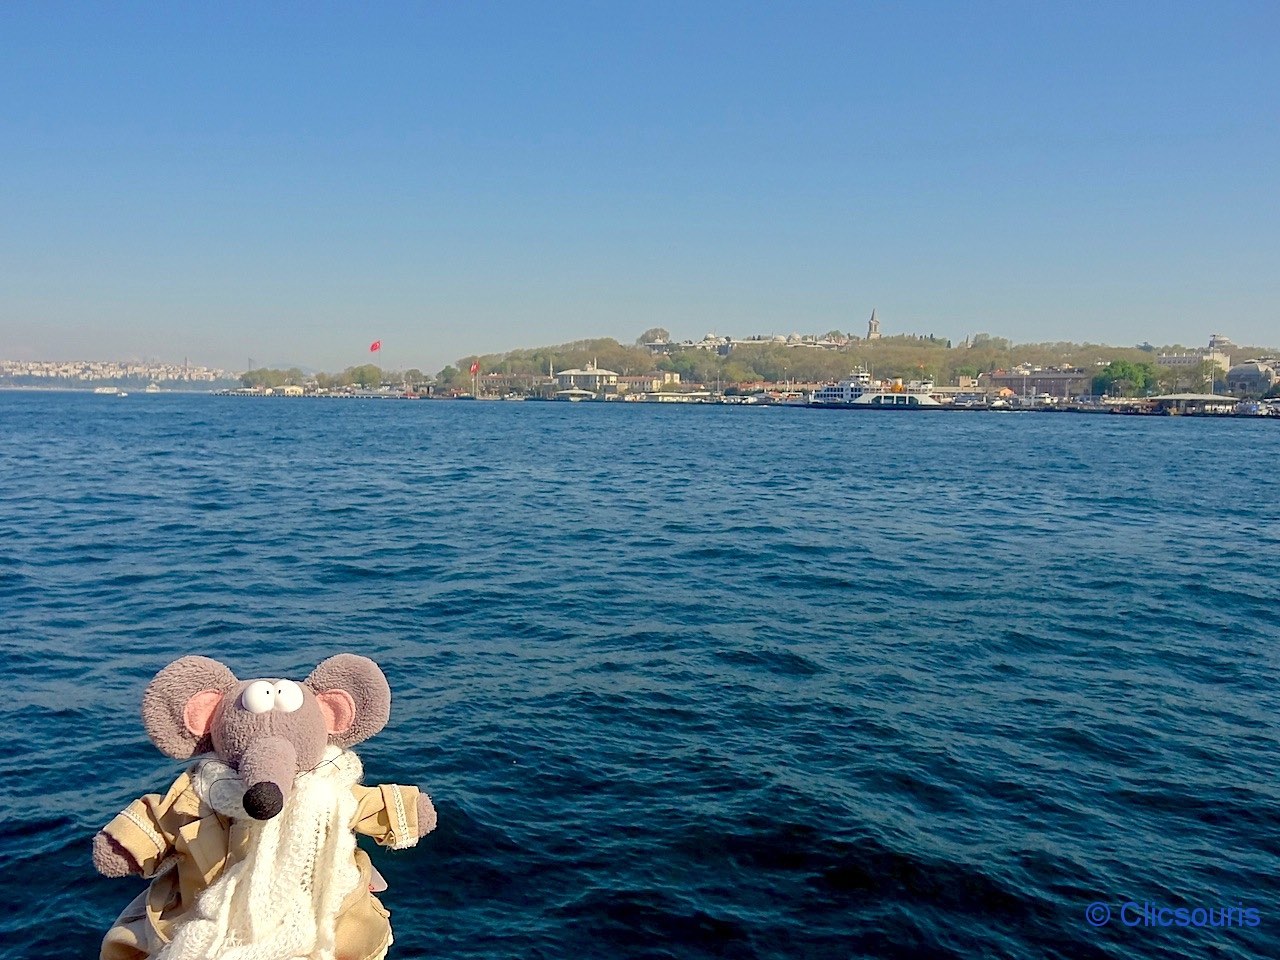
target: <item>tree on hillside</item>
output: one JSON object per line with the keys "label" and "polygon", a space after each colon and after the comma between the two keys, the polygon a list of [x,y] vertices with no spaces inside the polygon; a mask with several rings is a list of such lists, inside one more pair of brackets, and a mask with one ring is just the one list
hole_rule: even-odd
{"label": "tree on hillside", "polygon": [[244,386],[254,388],[276,388],[286,384],[301,385],[306,378],[299,368],[291,368],[287,371],[276,369],[260,368],[253,370],[247,371],[241,375],[241,381]]}
{"label": "tree on hillside", "polygon": [[547,347],[514,350],[507,353],[461,358],[456,365],[462,369],[468,369],[473,360],[478,360],[482,369],[533,377],[544,377],[552,367],[557,371],[575,367],[584,367],[593,362],[602,368],[616,371],[624,375],[643,373],[653,370],[655,361],[649,351],[637,346],[622,345],[611,337],[571,342]]}
{"label": "tree on hillside", "polygon": [[723,364],[718,380],[728,383],[742,383],[759,381],[760,377],[757,372],[749,366],[737,361],[730,361]]}
{"label": "tree on hillside", "polygon": [[995,337],[986,333],[977,333],[972,340],[972,347],[977,348],[985,348],[997,350],[1008,351],[1011,345],[1008,339],[1000,337]]}
{"label": "tree on hillside", "polygon": [[350,368],[344,371],[345,382],[357,384],[365,388],[373,388],[379,386],[382,382],[383,374],[381,369],[373,364],[365,364]]}
{"label": "tree on hillside", "polygon": [[274,387],[283,383],[283,379],[280,371],[263,368],[259,368],[245,371],[240,378],[243,385],[248,388]]}
{"label": "tree on hillside", "polygon": [[720,359],[716,354],[702,350],[683,350],[669,357],[662,358],[658,364],[659,369],[679,372],[683,383],[706,383],[716,381],[721,369]]}
{"label": "tree on hillside", "polygon": [[654,327],[647,330],[637,338],[636,344],[642,346],[652,342],[665,343],[670,342],[670,334],[666,329],[659,327]]}
{"label": "tree on hillside", "polygon": [[1193,392],[1213,392],[1215,378],[1221,368],[1209,361],[1202,361],[1194,365],[1182,367],[1160,367],[1157,371],[1157,378],[1161,389],[1166,392],[1174,393],[1186,390]]}

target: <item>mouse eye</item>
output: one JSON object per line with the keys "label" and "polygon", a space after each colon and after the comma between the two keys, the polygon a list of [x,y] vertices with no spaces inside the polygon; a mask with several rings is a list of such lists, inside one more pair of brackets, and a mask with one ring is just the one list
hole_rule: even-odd
{"label": "mouse eye", "polygon": [[276,690],[273,684],[264,680],[259,680],[251,683],[242,694],[241,700],[244,708],[253,713],[260,714],[272,710],[276,696]]}
{"label": "mouse eye", "polygon": [[274,688],[275,708],[281,712],[290,713],[299,709],[303,703],[303,693],[300,685],[288,680],[281,680],[276,683]]}

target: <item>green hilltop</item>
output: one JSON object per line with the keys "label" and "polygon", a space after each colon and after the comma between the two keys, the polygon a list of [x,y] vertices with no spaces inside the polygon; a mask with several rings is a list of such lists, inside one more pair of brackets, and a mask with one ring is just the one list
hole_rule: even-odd
{"label": "green hilltop", "polygon": [[[634,344],[623,344],[612,338],[587,339],[554,345],[463,357],[437,374],[442,386],[467,386],[472,362],[484,372],[535,376],[592,363],[623,375],[640,375],[655,371],[677,371],[686,382],[730,384],[785,381],[816,382],[841,379],[856,367],[865,366],[878,378],[931,379],[940,384],[954,383],[960,378],[1022,365],[1092,369],[1119,362],[1154,370],[1156,354],[1193,351],[1183,345],[1124,347],[1090,343],[1056,342],[1019,343],[982,333],[959,343],[930,335],[899,335],[867,340],[834,331],[811,339],[841,342],[837,347],[821,348],[768,341],[736,342],[726,354],[674,342],[666,353],[655,353],[646,345],[658,331],[650,330]],[[1238,346],[1231,352],[1240,358],[1276,352],[1262,347]]]}

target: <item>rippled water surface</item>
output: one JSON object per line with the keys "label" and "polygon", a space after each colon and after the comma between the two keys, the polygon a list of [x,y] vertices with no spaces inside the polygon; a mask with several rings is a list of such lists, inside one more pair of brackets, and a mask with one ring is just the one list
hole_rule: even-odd
{"label": "rippled water surface", "polygon": [[[178,770],[146,741],[137,712],[144,683],[171,659],[193,651],[221,658],[242,676],[304,676],[319,659],[345,649],[373,656],[386,670],[395,696],[390,726],[360,748],[369,781],[421,783],[437,800],[441,827],[410,852],[376,851],[397,938],[392,957],[635,958],[1231,958],[1280,956],[1280,789],[1276,778],[1280,707],[1280,428],[1266,422],[984,414],[899,416],[811,410],[512,403],[413,403],[0,393],[0,643],[8,676],[0,703],[2,941],[19,956],[96,957],[97,941],[140,882],[98,878],[88,858],[92,833],[138,794],[165,789]],[[1125,928],[1118,909],[1123,901],[1258,908],[1257,928]],[[1094,900],[1117,912],[1102,929],[1084,918]]]}

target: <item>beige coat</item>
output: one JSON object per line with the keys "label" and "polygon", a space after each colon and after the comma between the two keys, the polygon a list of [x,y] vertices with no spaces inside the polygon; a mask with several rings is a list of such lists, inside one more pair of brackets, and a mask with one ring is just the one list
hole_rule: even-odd
{"label": "beige coat", "polygon": [[[249,824],[219,815],[199,799],[188,772],[184,772],[163,797],[152,793],[135,801],[104,828],[141,865],[143,878],[153,878],[149,888],[131,902],[104,938],[100,960],[149,960],[171,940],[176,926],[186,918],[200,893],[219,877],[224,868],[244,857]],[[368,856],[357,847],[354,857],[362,879],[340,907],[336,928],[337,957],[341,960],[381,960],[391,941],[389,913],[371,891],[372,868]],[[353,786],[358,808],[351,828],[385,846],[407,846],[418,840],[418,788],[410,786],[386,785],[371,787]],[[393,791],[400,791],[401,805],[396,805]],[[405,822],[397,822],[402,808]]]}

